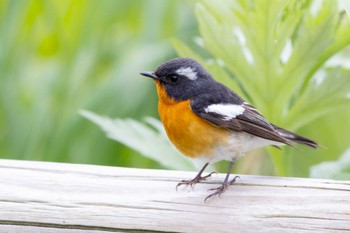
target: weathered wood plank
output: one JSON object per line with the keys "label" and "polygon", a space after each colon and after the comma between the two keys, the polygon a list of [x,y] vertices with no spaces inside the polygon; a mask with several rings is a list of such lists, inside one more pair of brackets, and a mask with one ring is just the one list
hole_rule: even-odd
{"label": "weathered wood plank", "polygon": [[223,174],[216,175],[204,183],[198,184],[193,191],[189,187],[175,192],[175,187],[178,181],[193,177],[195,173],[189,172],[137,169],[83,165],[4,160],[0,160],[0,232],[27,232],[168,232],[309,232],[313,230],[320,232],[335,232],[350,231],[350,182],[327,180],[269,177],[244,175],[219,198],[213,198],[206,203],[202,202],[208,194],[207,189],[218,186],[224,178]]}

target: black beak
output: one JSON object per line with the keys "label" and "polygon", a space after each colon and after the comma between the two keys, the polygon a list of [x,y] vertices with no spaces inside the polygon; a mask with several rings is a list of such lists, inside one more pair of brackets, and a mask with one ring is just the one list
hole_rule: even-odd
{"label": "black beak", "polygon": [[147,71],[139,73],[144,76],[149,77],[153,79],[159,79],[155,74],[154,72]]}

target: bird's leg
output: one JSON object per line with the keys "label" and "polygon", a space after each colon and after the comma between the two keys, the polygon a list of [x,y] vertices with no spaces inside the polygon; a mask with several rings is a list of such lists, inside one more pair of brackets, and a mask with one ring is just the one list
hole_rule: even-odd
{"label": "bird's leg", "polygon": [[233,184],[239,176],[235,176],[231,181],[228,181],[229,177],[235,162],[235,160],[234,158],[231,162],[225,178],[221,186],[220,186],[216,188],[210,189],[207,191],[211,191],[216,190],[215,192],[206,197],[204,201],[205,201],[210,198],[216,195],[220,195],[219,196],[227,189],[228,185]]}
{"label": "bird's leg", "polygon": [[209,177],[214,173],[216,172],[211,172],[211,173],[205,176],[201,176],[204,171],[209,164],[210,163],[206,163],[196,176],[194,179],[190,180],[183,180],[179,183],[177,184],[176,189],[176,191],[178,187],[182,185],[186,185],[186,186],[190,185],[193,188],[195,184],[196,184],[202,180],[204,180]]}

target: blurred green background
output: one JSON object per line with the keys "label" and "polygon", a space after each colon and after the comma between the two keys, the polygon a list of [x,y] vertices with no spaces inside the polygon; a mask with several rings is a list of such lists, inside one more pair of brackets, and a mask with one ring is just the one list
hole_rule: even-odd
{"label": "blurred green background", "polygon": [[196,34],[196,24],[192,8],[194,2],[188,1],[139,0],[127,1],[104,0],[100,1],[90,0],[50,0],[46,1],[31,0],[2,1],[0,3],[0,116],[0,157],[4,158],[98,164],[143,167],[158,166],[155,162],[145,159],[124,146],[106,139],[99,129],[79,115],[79,109],[88,109],[109,116],[140,118],[147,115],[157,116],[156,97],[152,83],[140,77],[139,72],[145,69],[152,69],[161,62],[176,55],[168,39],[177,35],[188,40]]}
{"label": "blurred green background", "polygon": [[[167,59],[180,56],[197,58],[220,81],[228,85],[253,104],[270,120],[275,123],[316,140],[326,147],[316,150],[304,149],[299,151],[288,148],[280,151],[274,149],[253,151],[238,162],[235,172],[252,174],[326,177],[344,179],[350,179],[350,155],[344,154],[346,161],[311,167],[326,161],[337,161],[349,146],[350,111],[349,96],[350,90],[349,53],[350,35],[349,20],[340,1],[292,1],[282,0],[260,1],[247,0],[229,1],[147,0],[42,0],[0,0],[0,158],[95,164],[147,168],[196,169],[171,147],[157,121],[152,118],[144,121],[145,116],[157,117],[157,98],[153,82],[139,76],[139,71],[152,70]],[[101,126],[104,131],[118,142],[106,138],[100,129],[78,113],[82,109],[90,111],[88,118]],[[227,164],[221,162],[216,165],[219,171],[225,171]],[[93,113],[119,119],[114,122],[108,118],[90,114]],[[167,159],[168,152],[173,160]]]}

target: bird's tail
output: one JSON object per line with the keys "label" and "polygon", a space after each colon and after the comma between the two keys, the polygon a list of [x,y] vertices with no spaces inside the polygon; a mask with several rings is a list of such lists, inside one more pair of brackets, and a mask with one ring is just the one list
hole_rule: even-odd
{"label": "bird's tail", "polygon": [[282,137],[289,141],[305,145],[315,149],[320,146],[318,143],[312,140],[299,135],[289,131],[273,125],[277,133]]}

